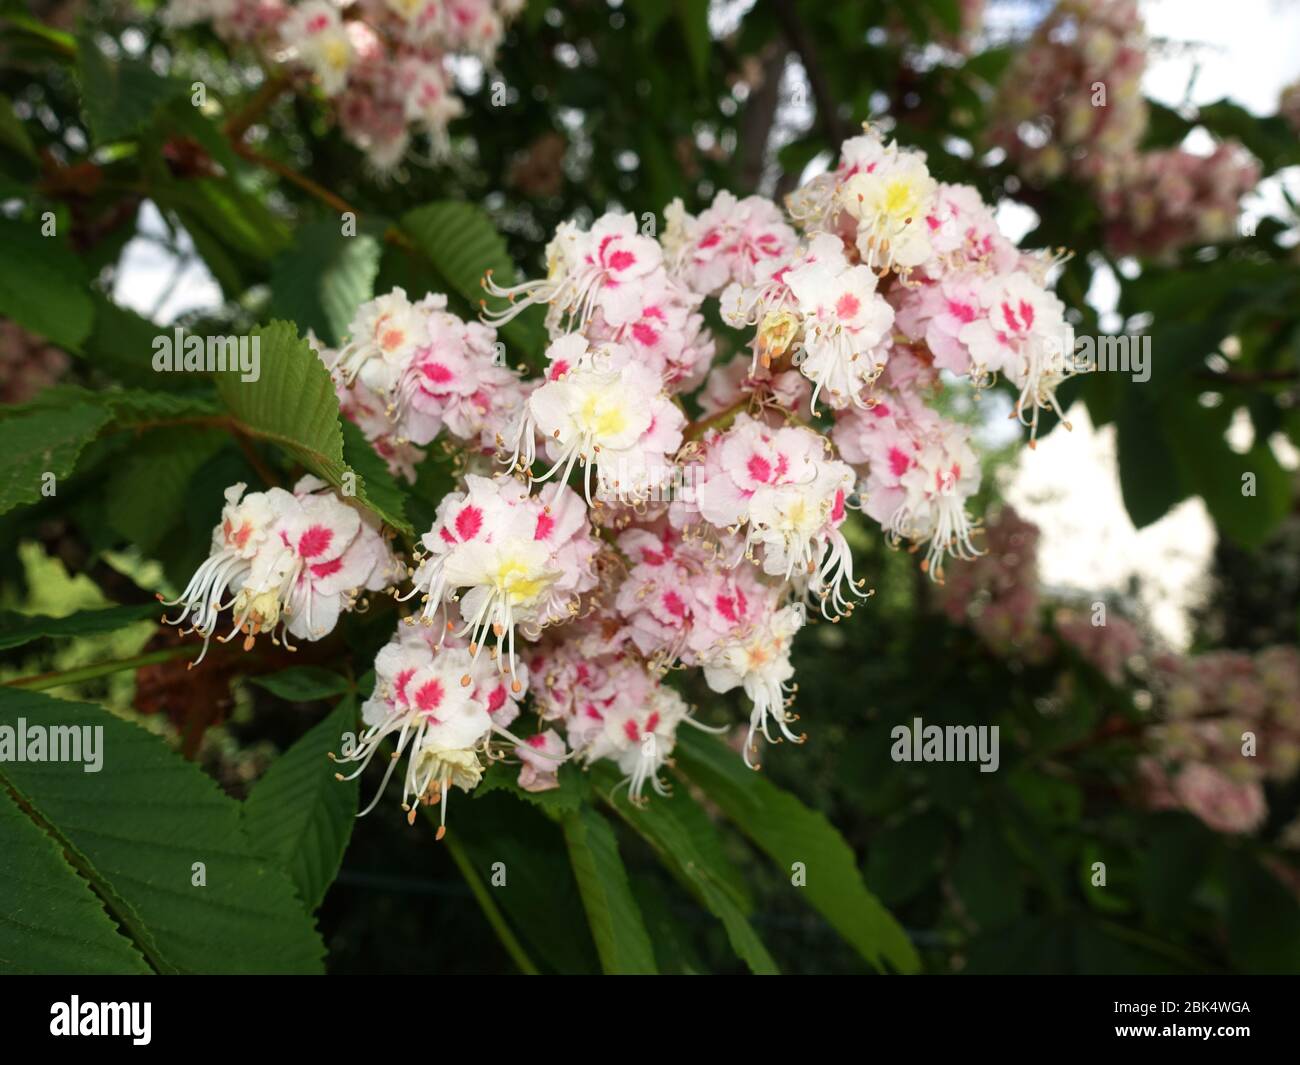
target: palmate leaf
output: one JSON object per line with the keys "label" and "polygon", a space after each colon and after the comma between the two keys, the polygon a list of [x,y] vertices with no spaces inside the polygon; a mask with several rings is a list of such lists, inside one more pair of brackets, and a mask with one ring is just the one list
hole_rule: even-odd
{"label": "palmate leaf", "polygon": [[712,51],[712,44],[708,21],[709,5],[708,0],[677,0],[676,6],[687,53],[697,86],[702,89],[706,86],[709,62]]}
{"label": "palmate leaf", "polygon": [[[79,875],[93,887],[122,931],[158,972],[320,972],[324,947],[284,873],[252,853],[244,833],[240,807],[197,768],[169,750],[159,737],[113,716],[100,707],[0,687],[0,725],[16,729],[20,718],[29,724],[102,728],[101,771],[112,774],[111,787],[79,761],[0,761],[0,778],[28,817],[55,841]],[[195,864],[202,862],[205,884],[195,885]],[[49,957],[37,957],[33,966],[42,968]]]}
{"label": "palmate leaf", "polygon": [[475,798],[501,791],[509,793],[519,800],[534,806],[550,816],[560,816],[577,810],[591,795],[591,788],[588,776],[572,764],[559,765],[556,771],[560,786],[548,790],[533,792],[527,791],[519,786],[514,775],[503,771],[488,773],[473,793]]}
{"label": "palmate leaf", "polygon": [[271,266],[272,313],[293,320],[302,328],[310,328],[327,343],[336,347],[342,343],[357,307],[373,297],[381,250],[378,241],[368,234],[344,236],[337,222],[319,222],[303,227],[297,234],[293,247],[280,255]]}
{"label": "palmate leaf", "polygon": [[[0,476],[0,513],[60,493],[62,481],[73,474],[85,448],[100,434],[203,422],[217,411],[210,398],[193,394],[152,392],[135,389],[94,391],[76,386],[49,387],[27,405],[0,410],[0,449],[8,459]],[[107,497],[107,525],[147,548],[156,545],[183,514],[183,491],[195,470],[222,445],[226,434],[195,429],[185,435],[146,436],[126,453],[126,460],[112,471]]]}
{"label": "palmate leaf", "polygon": [[[345,489],[344,474],[352,473],[356,478],[355,497],[399,531],[413,532],[401,511],[394,512],[392,492],[379,492],[388,505],[367,493],[364,474],[349,467],[344,456],[344,440],[337,397],[325,366],[291,323],[275,321],[255,333],[260,340],[260,373],[257,381],[244,381],[234,375],[222,378],[217,386],[227,406],[248,434],[274,443],[341,492]],[[371,476],[379,477],[375,466]]]}
{"label": "palmate leaf", "polygon": [[631,891],[626,870],[619,854],[616,837],[609,823],[592,807],[584,806],[565,815],[561,821],[572,867],[603,969],[608,974],[652,974],[657,972],[653,949],[639,909]]}
{"label": "palmate leaf", "polygon": [[412,527],[406,517],[404,492],[384,461],[365,438],[359,427],[346,419],[341,422],[343,437],[343,451],[345,462],[357,474],[369,505],[378,513],[388,516],[389,523],[409,531]]}
{"label": "palmate leaf", "polygon": [[341,699],[337,707],[276,760],[253,788],[243,806],[244,824],[253,852],[285,869],[307,909],[316,909],[337,874],[355,823],[359,792],[359,780],[338,781],[329,754],[340,750],[345,733],[357,730],[357,706],[354,698]]}
{"label": "palmate leaf", "polygon": [[849,846],[826,818],[745,766],[735,753],[717,740],[684,730],[674,755],[682,771],[707,794],[740,829],[781,868],[789,871],[799,862],[806,873],[806,883],[797,889],[868,962],[881,970],[887,966],[899,972],[915,972],[920,960],[905,932],[865,886]]}
{"label": "palmate leaf", "polygon": [[348,689],[348,682],[337,673],[319,667],[300,666],[289,668],[272,674],[250,678],[253,683],[288,701],[295,702],[306,702],[344,694]]}
{"label": "palmate leaf", "polygon": [[156,618],[159,612],[158,605],[150,603],[82,611],[63,617],[54,617],[46,615],[28,615],[7,611],[0,611],[0,651],[19,646],[43,637],[69,637],[95,635],[115,631],[139,621]]}
{"label": "palmate leaf", "polygon": [[642,806],[634,806],[614,789],[619,774],[599,770],[597,786],[614,810],[649,843],[671,871],[724,926],[733,950],[757,974],[776,974],[780,969],[749,922],[752,905],[738,874],[726,857],[716,830],[703,809],[680,787],[667,797],[658,795]]}
{"label": "palmate leaf", "polygon": [[184,90],[183,82],[155,73],[147,59],[124,56],[108,59],[88,32],[77,41],[77,75],[87,122],[97,145],[135,134],[149,121],[160,106]]}
{"label": "palmate leaf", "polygon": [[[485,296],[481,281],[489,270],[497,284],[508,285],[516,282],[516,273],[505,244],[487,215],[478,207],[469,203],[444,201],[426,205],[408,212],[402,218],[401,227],[452,290],[476,309]],[[541,311],[533,307],[500,329],[501,336],[531,363],[538,363],[546,343]]]}
{"label": "palmate leaf", "polygon": [[39,157],[27,131],[15,113],[10,98],[0,95],[0,145],[12,150],[31,162],[36,163]]}
{"label": "palmate leaf", "polygon": [[[57,491],[59,482],[71,474],[83,449],[112,417],[103,407],[78,403],[60,409],[34,410],[0,418],[0,453],[5,457],[0,473],[0,515],[18,506],[34,503],[43,498],[43,489],[48,483]],[[52,474],[54,479],[49,481],[45,474]]]}
{"label": "palmate leaf", "polygon": [[197,472],[229,439],[227,435],[215,429],[196,429],[182,434],[152,433],[131,449],[110,477],[107,485],[105,515],[111,526],[145,552],[152,552],[184,518],[185,490]]}
{"label": "palmate leaf", "polygon": [[81,879],[60,853],[59,845],[22,812],[5,790],[0,787],[0,838],[4,844],[4,861],[0,863],[0,972],[46,974],[150,973],[148,965],[126,937],[121,935],[88,883]]}
{"label": "palmate leaf", "polygon": [[270,260],[286,248],[291,240],[289,229],[280,218],[267,208],[263,200],[243,189],[229,178],[208,178],[173,181],[161,178],[151,186],[151,196],[161,206],[174,210],[191,232],[196,229],[212,238],[227,252],[256,261]]}
{"label": "palmate leaf", "polygon": [[1162,427],[1158,407],[1132,388],[1123,400],[1117,419],[1117,454],[1122,497],[1127,511],[1135,526],[1140,529],[1158,520],[1189,493],[1179,473],[1177,461]]}
{"label": "palmate leaf", "polygon": [[[462,846],[477,876],[482,880],[537,964],[561,974],[588,974],[598,970],[599,963],[559,825],[541,811],[498,792],[481,795],[482,785],[474,791],[473,809],[461,809],[450,830]],[[486,775],[483,783],[495,778],[510,777],[509,767],[500,765]]]}
{"label": "palmate leaf", "polygon": [[45,236],[34,225],[0,218],[0,314],[62,347],[77,350],[92,328],[93,307],[88,291],[88,280],[78,258],[55,236]]}

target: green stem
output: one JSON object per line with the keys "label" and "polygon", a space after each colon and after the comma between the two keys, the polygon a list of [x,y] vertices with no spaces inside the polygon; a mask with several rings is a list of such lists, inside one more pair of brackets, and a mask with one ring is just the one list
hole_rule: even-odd
{"label": "green stem", "polygon": [[41,691],[94,679],[124,671],[181,658],[194,656],[200,649],[200,645],[186,645],[146,653],[127,658],[57,672],[18,678],[4,682],[3,686],[15,687],[30,691]]}
{"label": "green stem", "polygon": [[[446,845],[453,860],[466,881],[485,916],[503,946],[521,972],[526,975],[540,975],[538,970],[509,926],[463,848],[450,833],[441,841]],[[432,808],[425,807],[426,812],[432,816]]]}

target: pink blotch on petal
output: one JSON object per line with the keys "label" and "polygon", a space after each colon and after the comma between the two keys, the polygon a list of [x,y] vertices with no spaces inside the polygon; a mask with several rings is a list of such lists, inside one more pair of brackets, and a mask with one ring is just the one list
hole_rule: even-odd
{"label": "pink blotch on petal", "polygon": [[482,510],[473,506],[467,506],[460,511],[455,520],[456,533],[462,541],[470,540],[481,530],[483,522]]}
{"label": "pink blotch on petal", "polygon": [[298,541],[298,553],[303,559],[315,557],[327,550],[333,539],[333,530],[323,525],[313,525],[304,532]]}

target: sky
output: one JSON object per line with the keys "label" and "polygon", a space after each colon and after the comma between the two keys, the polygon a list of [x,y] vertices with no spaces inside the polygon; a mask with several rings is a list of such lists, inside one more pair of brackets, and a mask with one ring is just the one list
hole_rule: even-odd
{"label": "sky", "polygon": [[[1138,599],[1159,636],[1174,648],[1184,649],[1191,635],[1187,611],[1205,596],[1204,575],[1214,547],[1214,530],[1200,498],[1189,499],[1152,525],[1136,531],[1123,508],[1117,471],[1113,428],[1095,430],[1080,403],[1067,413],[1074,430],[1055,429],[1034,451],[1022,450],[1004,495],[1021,513],[1041,526],[1040,574],[1047,585],[1070,590],[1085,598],[1123,591],[1134,574],[1146,584]],[[1234,0],[1229,6],[1215,0],[1151,0],[1141,5],[1151,39],[1162,41],[1143,81],[1147,96],[1172,106],[1182,104],[1190,80],[1193,104],[1204,104],[1228,97],[1258,114],[1275,113],[1280,88],[1300,77],[1300,3],[1283,0]],[[1102,308],[1113,305],[1114,292],[1099,284],[1090,295]],[[1295,452],[1285,448],[1279,459],[1295,469]],[[1159,374],[1159,352],[1154,352],[1152,374]],[[1288,188],[1300,186],[1296,174],[1289,174]],[[1264,194],[1264,203],[1276,202],[1279,197]]]}
{"label": "sky", "polygon": [[[1189,639],[1188,611],[1204,594],[1203,576],[1215,542],[1212,526],[1199,498],[1187,501],[1147,528],[1135,531],[1124,510],[1118,481],[1113,430],[1094,430],[1081,405],[1068,412],[1073,431],[1056,430],[1034,450],[1024,449],[1008,476],[1004,497],[1043,529],[1040,568],[1044,583],[1088,600],[1123,591],[1136,574],[1145,582],[1139,601],[1160,637],[1180,649]],[[1228,97],[1260,115],[1274,112],[1281,87],[1300,77],[1300,0],[1143,0],[1149,36],[1158,43],[1143,84],[1148,96],[1170,105],[1202,104]],[[189,310],[216,306],[222,298],[218,286],[197,258],[185,267],[175,253],[153,241],[135,238],[124,251],[115,291],[117,300],[165,325]],[[172,237],[152,204],[146,204],[141,227],[191,259],[192,247],[183,231]],[[1096,284],[1090,296],[1101,309],[1114,305],[1114,285]],[[999,214],[1011,236],[1028,227],[1013,211]],[[1042,5],[1012,3],[995,7],[1015,18]],[[1266,189],[1258,201],[1263,209],[1281,199]],[[1289,174],[1287,186],[1300,192],[1300,175]],[[1294,466],[1296,455],[1290,451],[1282,460]]]}

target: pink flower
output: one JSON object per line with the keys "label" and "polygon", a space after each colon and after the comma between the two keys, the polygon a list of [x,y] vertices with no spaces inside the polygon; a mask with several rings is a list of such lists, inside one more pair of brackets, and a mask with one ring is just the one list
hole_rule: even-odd
{"label": "pink flower", "polygon": [[664,242],[671,250],[673,269],[693,291],[714,296],[730,283],[748,286],[755,282],[757,264],[787,259],[795,247],[796,235],[773,202],[757,196],[738,199],[725,190],[718,193],[710,207],[695,218],[687,214],[678,199],[666,209],[667,229]]}
{"label": "pink flower", "polygon": [[559,766],[566,756],[566,747],[563,739],[552,729],[530,736],[514,749],[521,762],[518,783],[524,791],[537,792],[555,789],[559,786],[557,775]]}
{"label": "pink flower", "polygon": [[329,491],[323,481],[309,475],[298,482],[292,494],[277,488],[244,496],[242,483],[227,489],[221,524],[214,530],[212,551],[179,598],[165,604],[182,606],[181,614],[170,623],[181,624],[193,615],[190,630],[204,637],[205,648],[215,631],[220,610],[230,606],[235,624],[225,641],[243,631],[247,650],[260,632],[270,634],[273,642],[288,641],[289,634],[314,642],[333,630],[341,613],[354,608],[362,592],[384,589],[396,576],[395,562],[373,520]]}
{"label": "pink flower", "polygon": [[658,375],[634,359],[629,349],[615,344],[592,350],[579,337],[569,337],[551,347],[552,368],[564,368],[528,396],[527,417],[520,426],[517,455],[526,467],[532,464],[531,447],[534,429],[545,441],[546,452],[553,465],[540,479],[545,480],[559,472],[562,484],[579,462],[583,467],[584,496],[590,503],[593,472],[601,499],[642,500],[670,477],[671,456],[681,446],[685,416],[663,391]]}
{"label": "pink flower", "polygon": [[484,315],[493,324],[500,325],[516,317],[524,308],[536,304],[548,305],[547,323],[554,336],[563,331],[582,332],[598,310],[609,327],[618,329],[637,320],[642,309],[638,282],[662,269],[662,251],[655,239],[639,235],[635,215],[611,212],[600,217],[585,234],[569,223],[561,225],[548,248],[548,278],[504,288],[487,278],[484,285],[489,294],[511,301],[507,308]]}
{"label": "pink flower", "polygon": [[1185,807],[1214,831],[1230,834],[1248,834],[1259,828],[1267,817],[1267,810],[1262,790],[1258,783],[1233,780],[1222,772],[1205,764],[1195,763],[1185,767],[1173,778],[1172,787],[1174,794]]}

